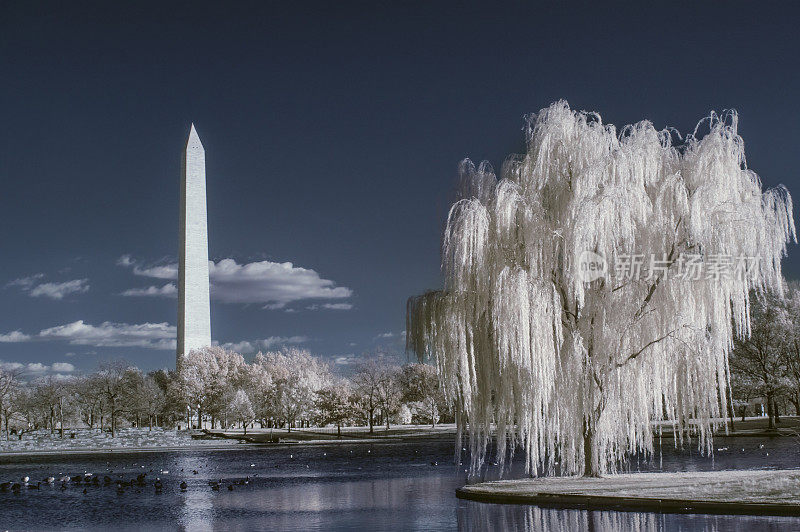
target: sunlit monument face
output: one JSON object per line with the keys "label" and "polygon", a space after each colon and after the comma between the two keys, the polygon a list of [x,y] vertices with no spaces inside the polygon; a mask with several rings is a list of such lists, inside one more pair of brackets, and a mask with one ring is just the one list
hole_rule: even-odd
{"label": "sunlit monument face", "polygon": [[207,223],[205,173],[205,152],[193,124],[185,148],[182,169],[180,216],[180,238],[178,294],[177,353],[176,365],[180,366],[182,356],[192,350],[211,345],[209,281]]}

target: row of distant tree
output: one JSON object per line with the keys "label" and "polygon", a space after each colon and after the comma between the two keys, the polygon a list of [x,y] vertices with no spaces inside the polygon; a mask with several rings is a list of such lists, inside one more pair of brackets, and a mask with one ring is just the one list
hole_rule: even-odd
{"label": "row of distant tree", "polygon": [[733,407],[738,415],[754,414],[752,406],[755,400],[765,405],[770,427],[774,428],[780,412],[791,412],[800,416],[800,286],[791,282],[784,297],[772,296],[756,300],[751,309],[751,332],[748,339],[736,342],[729,361],[730,366]]}
{"label": "row of distant tree", "polygon": [[259,354],[249,363],[239,354],[216,346],[188,353],[178,371],[159,370],[147,373],[123,362],[102,364],[95,373],[64,379],[49,377],[31,380],[18,372],[0,370],[0,430],[7,438],[46,428],[62,437],[66,429],[83,427],[109,431],[113,437],[121,427],[173,427],[183,424],[208,428],[257,427],[293,428],[315,426],[368,426],[371,433],[377,424],[389,427],[391,423],[436,423],[440,421],[452,421],[433,366],[422,364],[394,365],[382,358],[371,359],[359,364],[350,377],[336,376],[328,365],[304,350],[295,348]]}
{"label": "row of distant tree", "polygon": [[[329,366],[305,350],[295,348],[259,354],[248,364],[240,354],[217,347],[211,347],[188,353],[179,371],[160,370],[147,373],[122,362],[102,364],[96,372],[67,379],[48,377],[32,380],[18,372],[0,369],[0,432],[7,438],[43,428],[62,435],[66,427],[86,427],[109,431],[113,436],[120,426],[150,427],[154,426],[173,427],[180,423],[211,428],[259,426],[287,428],[334,425],[339,428],[350,425],[368,426],[371,433],[376,425],[449,422],[453,420],[433,366],[418,363],[397,366],[381,358],[366,360],[348,377],[336,376]],[[753,406],[764,403],[770,426],[774,428],[781,412],[800,414],[800,286],[790,285],[784,298],[773,296],[753,300],[750,337],[736,343],[730,356],[731,416],[759,414]]]}

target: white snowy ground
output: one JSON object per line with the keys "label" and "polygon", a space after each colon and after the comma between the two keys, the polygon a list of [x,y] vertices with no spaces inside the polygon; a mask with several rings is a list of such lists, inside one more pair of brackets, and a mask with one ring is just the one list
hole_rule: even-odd
{"label": "white snowy ground", "polygon": [[[12,434],[11,440],[0,439],[0,453],[21,453],[40,452],[148,449],[199,447],[221,447],[238,445],[237,440],[193,440],[188,432],[155,428],[151,431],[146,428],[128,428],[119,430],[113,439],[108,431],[102,433],[95,429],[66,429],[62,440],[58,432],[51,435],[49,430],[23,434],[22,441]],[[70,438],[70,433],[75,433],[75,438]]]}
{"label": "white snowy ground", "polygon": [[697,501],[800,504],[800,470],[732,470],[724,471],[666,473],[640,473],[609,475],[603,478],[557,477],[487,482],[463,487],[462,491],[476,494],[521,496],[526,495],[547,494],[692,500]]}

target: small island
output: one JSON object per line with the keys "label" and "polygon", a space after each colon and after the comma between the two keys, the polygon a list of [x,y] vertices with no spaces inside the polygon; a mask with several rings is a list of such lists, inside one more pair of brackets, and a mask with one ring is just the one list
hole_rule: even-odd
{"label": "small island", "polygon": [[458,498],[482,502],[506,504],[532,504],[549,507],[680,513],[693,513],[800,516],[800,470],[742,470],[665,473],[637,473],[610,475],[598,478],[572,477],[548,477],[532,479],[496,481],[464,486],[456,491]]}

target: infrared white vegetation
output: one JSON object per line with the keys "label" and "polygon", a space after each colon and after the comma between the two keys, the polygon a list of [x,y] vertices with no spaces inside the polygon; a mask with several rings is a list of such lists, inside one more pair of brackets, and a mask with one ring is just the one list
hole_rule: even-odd
{"label": "infrared white vegetation", "polygon": [[[407,346],[421,357],[435,356],[444,391],[455,406],[460,426],[469,431],[473,473],[484,464],[492,422],[497,428],[497,460],[504,463],[507,442],[524,447],[530,472],[553,472],[554,461],[560,461],[561,471],[595,476],[612,470],[627,452],[653,450],[652,420],[669,420],[682,430],[689,418],[695,419],[701,448],[710,451],[714,418],[723,417],[728,398],[728,357],[734,338],[749,335],[749,293],[783,292],[781,261],[790,240],[796,240],[790,195],[783,186],[762,192],[760,177],[747,167],[736,112],[706,117],[683,142],[673,143],[674,131],[658,131],[647,120],[618,130],[595,113],[575,112],[563,100],[526,119],[527,153],[507,158],[499,182],[489,164],[462,161],[460,197],[450,210],[443,240],[444,289],[409,299]],[[675,275],[689,253],[707,260],[714,256],[760,258],[758,275],[681,278]],[[597,253],[611,265],[632,254],[653,254],[664,267],[650,275],[623,277],[610,268],[588,283],[575,267],[584,252]]]}

